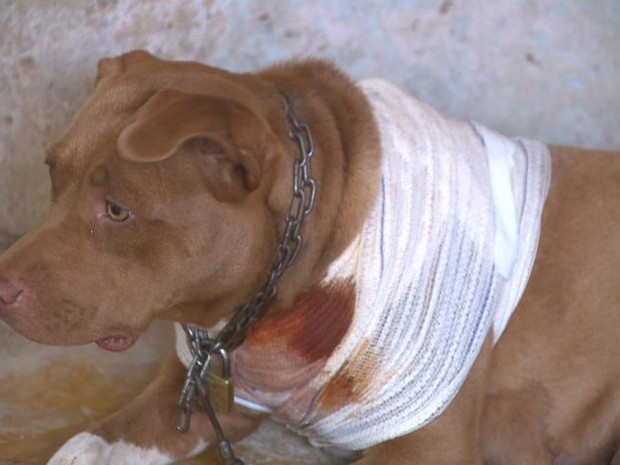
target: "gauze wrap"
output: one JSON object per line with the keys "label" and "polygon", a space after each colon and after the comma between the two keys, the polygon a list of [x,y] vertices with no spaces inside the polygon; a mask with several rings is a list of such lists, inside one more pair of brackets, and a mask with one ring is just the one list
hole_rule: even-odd
{"label": "gauze wrap", "polygon": [[[455,397],[473,365],[490,330],[497,342],[525,288],[536,254],[542,210],[550,183],[550,157],[546,145],[522,139],[510,140],[477,124],[450,120],[383,80],[369,80],[359,84],[371,103],[380,131],[382,150],[382,175],[379,195],[361,233],[329,269],[324,281],[349,280],[355,284],[355,313],[346,334],[315,376],[302,386],[276,397],[256,389],[239,395],[269,406],[274,418],[318,445],[358,451],[420,428],[441,414]],[[346,385],[348,396],[339,399],[329,395]]]}

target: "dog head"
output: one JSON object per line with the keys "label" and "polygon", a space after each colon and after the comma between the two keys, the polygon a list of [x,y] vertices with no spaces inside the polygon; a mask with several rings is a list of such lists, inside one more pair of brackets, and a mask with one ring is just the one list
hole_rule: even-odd
{"label": "dog head", "polygon": [[262,280],[271,260],[279,233],[275,211],[285,210],[286,195],[278,195],[277,174],[287,163],[282,140],[286,140],[286,120],[271,125],[269,113],[277,111],[256,95],[278,94],[274,89],[251,90],[264,84],[248,75],[236,75],[195,63],[162,61],[144,52],[134,52],[117,58],[101,60],[94,93],[65,136],[51,147],[47,156],[52,186],[52,204],[48,215],[41,225],[26,235],[0,258],[0,319],[30,339],[44,343],[68,345],[96,342],[105,349],[117,351],[128,349],[155,316],[191,322],[193,313],[200,312],[203,323],[215,323],[250,297]]}

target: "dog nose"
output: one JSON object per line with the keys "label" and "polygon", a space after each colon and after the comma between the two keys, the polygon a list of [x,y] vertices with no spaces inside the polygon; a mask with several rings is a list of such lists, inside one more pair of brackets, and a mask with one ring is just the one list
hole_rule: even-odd
{"label": "dog nose", "polygon": [[14,286],[7,280],[0,277],[0,304],[7,305],[14,304],[17,300],[22,291]]}

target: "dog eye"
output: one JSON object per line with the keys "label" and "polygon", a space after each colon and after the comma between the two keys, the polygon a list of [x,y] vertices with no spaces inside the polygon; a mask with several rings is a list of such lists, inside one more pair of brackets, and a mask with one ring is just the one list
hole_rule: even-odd
{"label": "dog eye", "polygon": [[112,202],[107,202],[106,205],[107,214],[113,221],[122,222],[128,219],[130,215],[129,210],[119,205]]}

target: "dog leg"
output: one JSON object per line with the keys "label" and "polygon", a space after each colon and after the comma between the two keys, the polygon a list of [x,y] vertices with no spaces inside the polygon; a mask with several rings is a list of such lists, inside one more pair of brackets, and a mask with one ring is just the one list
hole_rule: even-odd
{"label": "dog leg", "polygon": [[[62,446],[50,460],[47,465],[134,465],[138,463],[153,465],[166,465],[198,454],[215,442],[215,435],[206,415],[199,410],[193,415],[191,428],[188,433],[182,434],[176,430],[177,403],[185,375],[185,369],[178,360],[175,354],[166,361],[164,368],[150,386],[130,404],[115,414],[107,418],[87,432],[79,433]],[[238,440],[255,430],[263,417],[234,410],[231,414],[218,417],[230,441]]]}
{"label": "dog leg", "polygon": [[421,465],[480,465],[484,464],[480,433],[480,426],[486,391],[488,372],[492,347],[492,337],[489,335],[468,377],[450,406],[437,418],[426,426],[410,434],[380,444],[365,451],[358,465],[401,465],[414,463]]}

